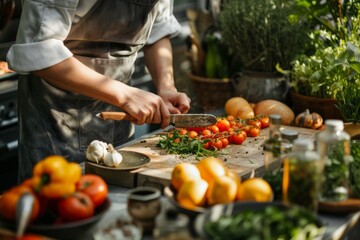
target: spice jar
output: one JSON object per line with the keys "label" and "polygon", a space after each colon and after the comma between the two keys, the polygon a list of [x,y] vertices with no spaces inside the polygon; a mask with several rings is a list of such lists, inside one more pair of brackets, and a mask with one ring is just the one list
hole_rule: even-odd
{"label": "spice jar", "polygon": [[283,191],[283,199],[285,203],[300,205],[312,211],[316,212],[318,203],[318,193],[321,179],[320,174],[321,169],[320,162],[320,157],[318,153],[314,151],[314,145],[312,140],[306,139],[296,139],[293,144],[293,151],[284,159],[284,166],[282,187]]}
{"label": "spice jar", "polygon": [[352,158],[350,154],[350,137],[347,133],[343,131],[344,125],[341,120],[325,120],[325,130],[317,136],[317,149],[321,159],[321,165],[323,169],[322,183],[319,197],[321,201],[340,201],[348,199],[349,194],[348,189],[349,163]]}
{"label": "spice jar", "polygon": [[264,157],[265,174],[268,174],[270,164],[277,159],[280,159],[284,157],[286,153],[290,151],[291,149],[292,144],[286,139],[282,139],[280,130],[281,124],[281,115],[273,114],[269,116],[270,122],[269,131],[269,135],[268,139],[265,140],[263,145]]}

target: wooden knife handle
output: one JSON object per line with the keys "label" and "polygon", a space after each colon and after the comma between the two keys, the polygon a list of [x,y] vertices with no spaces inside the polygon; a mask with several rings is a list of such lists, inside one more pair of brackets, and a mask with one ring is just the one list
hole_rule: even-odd
{"label": "wooden knife handle", "polygon": [[119,120],[123,120],[136,121],[136,119],[134,117],[127,113],[123,112],[101,112],[100,115],[102,119],[107,120],[105,119]]}

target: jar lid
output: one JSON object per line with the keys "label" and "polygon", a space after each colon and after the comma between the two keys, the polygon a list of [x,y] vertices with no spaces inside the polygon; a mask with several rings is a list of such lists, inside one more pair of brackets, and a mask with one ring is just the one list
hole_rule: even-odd
{"label": "jar lid", "polygon": [[281,115],[277,114],[273,114],[269,115],[270,122],[274,124],[280,124],[281,122]]}
{"label": "jar lid", "polygon": [[312,140],[308,139],[298,138],[300,139],[296,139],[293,144],[293,150],[296,151],[304,151],[313,150],[314,148],[314,142]]}
{"label": "jar lid", "polygon": [[298,132],[295,130],[284,128],[280,129],[280,130],[282,138],[286,139],[290,141],[293,141],[298,138]]}
{"label": "jar lid", "polygon": [[342,131],[344,128],[344,124],[342,120],[333,119],[329,119],[325,121],[325,126],[333,129],[337,131]]}

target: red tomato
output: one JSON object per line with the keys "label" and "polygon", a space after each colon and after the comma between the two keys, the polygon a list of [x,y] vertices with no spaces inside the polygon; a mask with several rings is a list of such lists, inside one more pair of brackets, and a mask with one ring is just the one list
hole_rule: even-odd
{"label": "red tomato", "polygon": [[201,133],[204,138],[209,138],[213,135],[212,134],[211,130],[207,129],[206,129],[201,132],[203,133]]}
{"label": "red tomato", "polygon": [[247,138],[247,133],[245,131],[241,130],[237,132],[239,133],[237,134],[241,134],[244,135],[245,139]]}
{"label": "red tomato", "polygon": [[99,206],[106,200],[108,192],[108,188],[106,183],[100,176],[93,174],[85,174],[84,176],[83,174],[77,184],[77,190],[84,193],[89,196],[93,203],[95,207]]}
{"label": "red tomato", "polygon": [[259,119],[259,120],[261,123],[262,128],[266,128],[269,127],[270,124],[269,117],[262,117],[260,118]]}
{"label": "red tomato", "polygon": [[205,143],[204,143],[203,147],[206,149],[209,149],[210,145],[210,141],[209,141]]}
{"label": "red tomato", "polygon": [[[27,233],[29,234],[26,234],[21,237],[17,238],[17,240],[42,240],[45,238],[41,236],[39,236],[35,234]],[[9,237],[9,239],[13,239],[11,238]]]}
{"label": "red tomato", "polygon": [[179,143],[181,141],[179,140],[181,139],[177,138],[172,141],[175,143]]}
{"label": "red tomato", "polygon": [[241,129],[244,131],[248,134],[249,134],[250,130],[250,128],[253,126],[248,125],[244,125]]}
{"label": "red tomato", "polygon": [[260,134],[260,129],[256,127],[252,127],[252,129],[251,127],[249,133],[251,137],[258,137]]}
{"label": "red tomato", "polygon": [[222,141],[219,139],[215,140],[214,140],[210,142],[210,147],[214,148],[215,149],[220,150],[222,147]]}
{"label": "red tomato", "polygon": [[235,117],[231,115],[229,115],[225,118],[229,121],[234,121],[235,119]]}
{"label": "red tomato", "polygon": [[185,129],[180,129],[179,134],[182,135],[186,135],[188,131]]}
{"label": "red tomato", "polygon": [[190,131],[189,133],[189,137],[192,138],[196,138],[198,135],[199,134],[195,131]]}
{"label": "red tomato", "polygon": [[235,133],[232,137],[232,141],[236,144],[238,144],[238,145],[243,143],[244,142],[246,138],[244,134]]}
{"label": "red tomato", "polygon": [[185,128],[189,131],[194,131],[198,133],[199,134],[206,128],[203,127],[187,127],[189,128]]}
{"label": "red tomato", "polygon": [[218,126],[214,125],[210,126],[209,128],[213,134],[215,134],[219,133],[219,129]]}
{"label": "red tomato", "polygon": [[222,148],[226,148],[228,146],[229,142],[228,138],[222,138],[220,139],[222,143]]}
{"label": "red tomato", "polygon": [[220,132],[227,131],[229,130],[230,126],[230,122],[228,120],[224,119],[223,119],[219,121],[218,121],[216,125],[217,126],[218,126]]}
{"label": "red tomato", "polygon": [[60,216],[64,221],[69,222],[77,221],[89,218],[94,215],[95,208],[93,203],[88,195],[82,192],[75,192],[74,194],[70,195],[63,199],[59,201],[58,206],[58,211]]}
{"label": "red tomato", "polygon": [[258,120],[252,119],[254,120],[249,120],[247,123],[252,126],[256,127],[260,129],[262,128],[261,122]]}

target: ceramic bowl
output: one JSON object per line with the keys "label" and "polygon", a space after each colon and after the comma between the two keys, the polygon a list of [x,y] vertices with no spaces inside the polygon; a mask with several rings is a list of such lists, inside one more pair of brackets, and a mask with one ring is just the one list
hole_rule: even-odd
{"label": "ceramic bowl", "polygon": [[[88,239],[92,234],[94,229],[97,224],[103,217],[110,207],[111,203],[108,198],[104,203],[96,209],[94,216],[83,220],[73,222],[53,224],[39,223],[34,223],[29,225],[26,232],[39,234],[41,235],[50,237],[56,239],[60,239],[65,240],[70,239],[74,240],[75,239],[81,240],[82,239]],[[2,224],[4,224],[8,228],[15,231],[15,223],[2,219],[1,219]]]}

